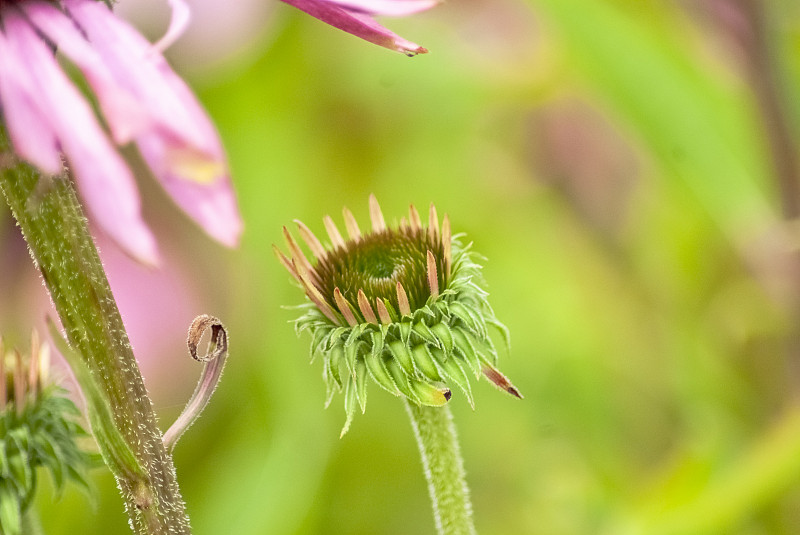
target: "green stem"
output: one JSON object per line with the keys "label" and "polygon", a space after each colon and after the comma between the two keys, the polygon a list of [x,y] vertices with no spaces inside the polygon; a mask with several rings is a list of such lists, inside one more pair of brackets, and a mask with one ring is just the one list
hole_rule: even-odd
{"label": "green stem", "polygon": [[[0,186],[28,244],[36,266],[40,269],[71,346],[80,357],[110,410],[111,418],[105,417],[105,423],[115,428],[96,435],[100,442],[103,436],[120,436],[136,459],[126,468],[108,457],[121,449],[113,444],[99,444],[121,490],[133,529],[138,535],[190,534],[189,522],[178,487],[172,460],[164,448],[153,410],[116,304],[69,176],[42,176],[30,166],[19,163],[0,169]],[[0,157],[8,147],[0,127]],[[119,457],[126,458],[124,446]]]}
{"label": "green stem", "polygon": [[456,432],[449,406],[436,407],[418,406],[412,403],[406,402],[406,406],[420,451],[431,498],[437,531],[439,535],[468,535],[476,533],[472,517],[472,509]]}
{"label": "green stem", "polygon": [[22,515],[22,529],[21,533],[25,535],[43,535],[43,531],[34,507],[30,506]]}

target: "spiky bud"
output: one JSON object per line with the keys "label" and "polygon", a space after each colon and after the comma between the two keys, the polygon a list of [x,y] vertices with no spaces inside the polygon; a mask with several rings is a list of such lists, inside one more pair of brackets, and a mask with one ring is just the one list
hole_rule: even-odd
{"label": "spiky bud", "polygon": [[368,378],[393,395],[406,397],[415,404],[437,406],[449,402],[452,385],[458,386],[472,406],[473,398],[469,377],[483,375],[506,392],[521,398],[518,390],[496,369],[497,351],[489,333],[489,326],[496,327],[508,343],[508,331],[496,318],[488,301],[476,254],[456,236],[452,235],[448,215],[444,216],[441,227],[435,207],[431,204],[428,224],[424,225],[416,208],[411,204],[408,218],[391,227],[387,225],[375,196],[369,196],[371,231],[362,233],[352,213],[344,208],[344,218],[349,240],[344,240],[332,219],[326,215],[324,223],[332,245],[326,248],[306,225],[296,220],[299,234],[314,256],[313,265],[285,226],[283,232],[289,251],[288,257],[273,245],[277,258],[301,286],[310,302],[303,304],[304,314],[296,320],[296,330],[312,332],[311,358],[321,354],[324,360],[323,375],[328,391],[326,407],[335,391],[344,391],[347,419],[341,434],[348,430],[357,406],[365,411]]}
{"label": "spiky bud", "polygon": [[72,401],[64,395],[64,390],[48,382],[50,349],[46,343],[42,344],[34,330],[29,355],[24,355],[17,350],[7,352],[0,337],[0,505],[0,534],[15,535],[22,532],[22,518],[34,496],[36,484],[36,471],[38,467],[46,467],[51,475],[56,489],[60,492],[67,479],[73,479],[86,487],[85,473],[90,464],[91,457],[77,446],[76,439],[89,436],[77,422],[80,412]]}

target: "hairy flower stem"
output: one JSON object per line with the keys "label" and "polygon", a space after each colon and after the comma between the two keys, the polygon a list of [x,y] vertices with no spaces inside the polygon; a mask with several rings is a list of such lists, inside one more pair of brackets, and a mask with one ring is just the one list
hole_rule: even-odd
{"label": "hairy flower stem", "polygon": [[[94,430],[99,446],[121,489],[133,530],[137,535],[174,534],[190,534],[189,522],[178,487],[172,460],[165,450],[152,408],[120,315],[71,181],[67,175],[58,177],[42,176],[32,167],[22,163],[0,170],[0,186],[29,246],[34,262],[41,272],[60,318],[70,345],[79,356],[108,406],[111,417],[105,420],[128,446],[104,443],[108,433]],[[0,127],[0,154],[9,148]],[[112,458],[115,453],[124,461],[126,451],[136,458],[124,463]]]}
{"label": "hairy flower stem", "polygon": [[451,412],[448,405],[437,407],[419,406],[406,400],[406,406],[420,451],[431,498],[437,531],[438,535],[472,535],[476,533],[472,517],[472,509],[456,432]]}
{"label": "hairy flower stem", "polygon": [[37,515],[36,514],[34,507],[29,507],[26,512],[22,516],[22,528],[21,533],[28,535],[43,535],[43,531]]}

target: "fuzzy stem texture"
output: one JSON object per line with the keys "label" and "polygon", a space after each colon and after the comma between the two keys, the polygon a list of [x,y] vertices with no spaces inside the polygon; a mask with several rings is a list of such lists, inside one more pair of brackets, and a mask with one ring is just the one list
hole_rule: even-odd
{"label": "fuzzy stem texture", "polygon": [[22,533],[26,535],[43,535],[43,531],[37,515],[34,506],[29,506],[27,510],[23,513],[22,520]]}
{"label": "fuzzy stem texture", "polygon": [[449,406],[434,407],[418,406],[406,400],[406,406],[420,451],[433,508],[435,524],[439,535],[472,535],[476,534],[472,516],[472,508],[455,427]]}
{"label": "fuzzy stem texture", "polygon": [[[189,522],[177,483],[173,464],[163,445],[160,431],[120,315],[72,183],[68,176],[43,176],[25,163],[0,168],[0,187],[25,237],[35,264],[41,272],[71,346],[80,357],[109,406],[114,426],[135,457],[137,466],[125,467],[110,461],[107,455],[109,445],[99,444],[121,490],[132,529],[137,535],[190,534]],[[0,127],[0,155],[8,150],[8,144]]]}

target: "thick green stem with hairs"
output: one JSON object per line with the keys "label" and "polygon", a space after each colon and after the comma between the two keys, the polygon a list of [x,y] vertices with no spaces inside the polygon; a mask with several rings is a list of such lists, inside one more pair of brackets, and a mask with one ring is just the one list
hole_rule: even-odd
{"label": "thick green stem with hairs", "polygon": [[432,502],[435,521],[438,535],[470,535],[476,533],[472,517],[472,509],[456,432],[451,412],[448,405],[437,407],[419,406],[406,401],[407,411],[410,417],[419,448]]}
{"label": "thick green stem with hairs", "polygon": [[[33,258],[47,286],[71,347],[86,370],[81,386],[85,394],[108,409],[94,414],[93,429],[104,458],[117,479],[134,532],[141,535],[190,533],[189,523],[178,487],[172,460],[165,450],[155,416],[121,318],[71,180],[68,176],[44,176],[28,165],[11,161],[6,154],[0,173],[0,186],[29,246]],[[0,157],[9,148],[0,127]]]}

